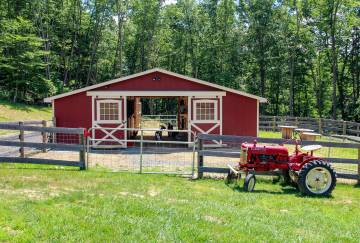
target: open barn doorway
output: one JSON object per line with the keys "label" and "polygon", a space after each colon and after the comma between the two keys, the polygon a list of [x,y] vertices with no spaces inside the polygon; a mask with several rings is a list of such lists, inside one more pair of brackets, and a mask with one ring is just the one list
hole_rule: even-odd
{"label": "open barn doorway", "polygon": [[[180,132],[171,132],[171,130],[188,130],[188,96],[175,96],[171,97],[127,97],[127,128],[144,129],[161,129],[165,132],[147,131],[144,132],[144,139],[155,139],[169,141],[188,141],[188,134]],[[128,138],[133,139],[137,138],[139,135],[139,131],[128,131]]]}

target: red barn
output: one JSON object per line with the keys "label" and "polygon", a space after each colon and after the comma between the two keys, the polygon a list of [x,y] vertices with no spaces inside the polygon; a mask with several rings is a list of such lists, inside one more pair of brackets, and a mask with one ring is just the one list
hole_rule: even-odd
{"label": "red barn", "polygon": [[[63,127],[97,128],[101,134],[95,135],[103,138],[98,143],[117,139],[126,140],[131,134],[121,129],[127,128],[138,128],[141,117],[141,98],[173,98],[178,100],[178,112],[177,117],[179,130],[191,130],[196,133],[202,133],[232,135],[242,135],[257,136],[259,121],[259,102],[267,102],[264,98],[204,81],[157,68],[150,70],[86,87],[62,94],[47,98],[43,101],[52,103],[53,111],[53,116],[56,126]],[[118,128],[110,133],[106,128]],[[125,147],[127,143],[120,141]],[[191,139],[189,134],[188,139]]]}

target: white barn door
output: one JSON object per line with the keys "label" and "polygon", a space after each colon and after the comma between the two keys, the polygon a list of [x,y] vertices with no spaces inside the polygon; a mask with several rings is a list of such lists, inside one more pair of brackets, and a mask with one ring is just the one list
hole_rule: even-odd
{"label": "white barn door", "polygon": [[[195,97],[189,98],[190,100],[189,107],[190,111],[189,120],[189,126],[192,131],[197,134],[201,133],[206,134],[222,134],[222,96],[218,97],[200,98]],[[217,141],[213,141],[214,144],[221,144]]]}
{"label": "white barn door", "polygon": [[119,98],[110,98],[92,97],[92,104],[92,145],[95,147],[127,147],[126,137],[127,137],[125,129],[126,127],[126,98],[123,97]]}

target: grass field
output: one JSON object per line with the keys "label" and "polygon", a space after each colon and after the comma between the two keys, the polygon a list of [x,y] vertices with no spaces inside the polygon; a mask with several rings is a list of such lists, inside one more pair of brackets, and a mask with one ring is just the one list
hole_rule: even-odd
{"label": "grass field", "polygon": [[[15,121],[38,120],[50,120],[52,115],[51,109],[50,107],[38,106],[28,105],[9,102],[8,101],[0,100],[0,122]],[[13,131],[0,130],[0,135],[8,134],[13,133]]]}
{"label": "grass field", "polygon": [[289,187],[283,188],[265,181],[259,182],[254,193],[246,193],[234,186],[226,186],[222,180],[201,180],[191,181],[185,178],[161,175],[146,175],[92,171],[33,169],[29,166],[23,168],[1,165],[0,170],[0,241],[21,241],[90,242],[121,241],[164,242],[173,241],[199,242],[209,241],[222,242],[255,241],[269,242],[273,241],[282,242],[296,241],[319,242],[337,241],[348,242],[360,242],[360,189],[347,185],[338,185],[331,198],[315,198],[301,197],[296,190]]}
{"label": "grass field", "polygon": [[13,103],[2,100],[0,100],[0,122],[7,121],[13,121],[34,120],[40,120],[44,119],[47,120],[51,119],[51,107],[35,106]]}

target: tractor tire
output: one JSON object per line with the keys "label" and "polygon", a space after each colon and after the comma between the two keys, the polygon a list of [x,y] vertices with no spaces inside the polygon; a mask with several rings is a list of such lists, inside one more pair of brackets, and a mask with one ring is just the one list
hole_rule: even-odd
{"label": "tractor tire", "polygon": [[248,174],[245,179],[243,189],[244,187],[244,191],[249,192],[253,192],[256,182],[256,178],[254,174]]}
{"label": "tractor tire", "polygon": [[288,170],[283,170],[282,173],[283,180],[281,184],[285,186],[291,186],[297,188],[298,186],[298,184],[292,180],[290,174],[289,175],[290,171]]}
{"label": "tractor tire", "polygon": [[329,196],[336,185],[336,173],[328,162],[320,160],[313,160],[303,165],[303,166],[299,172],[298,181],[298,187],[301,193],[305,195],[312,196]]}

